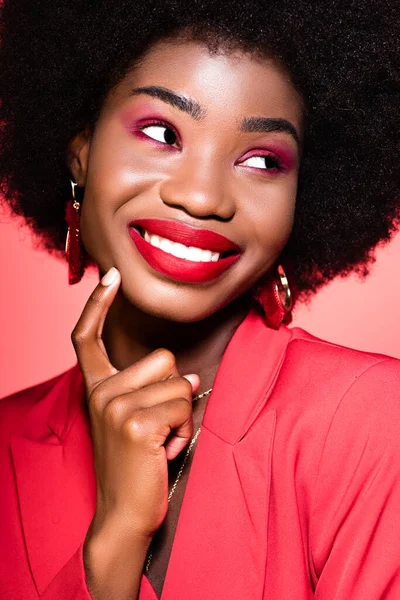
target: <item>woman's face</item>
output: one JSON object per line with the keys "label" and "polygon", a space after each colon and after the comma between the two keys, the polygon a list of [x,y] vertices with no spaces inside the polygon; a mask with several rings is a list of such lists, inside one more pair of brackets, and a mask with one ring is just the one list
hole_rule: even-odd
{"label": "woman's face", "polygon": [[273,60],[252,58],[244,53],[212,55],[204,45],[194,42],[162,42],[152,47],[144,58],[108,96],[91,137],[78,136],[72,144],[72,171],[79,185],[85,187],[81,226],[83,244],[103,273],[113,265],[121,272],[122,292],[129,301],[148,314],[180,322],[193,322],[209,316],[249,289],[277,260],[292,230],[297,185],[301,131],[301,101],[289,78]]}

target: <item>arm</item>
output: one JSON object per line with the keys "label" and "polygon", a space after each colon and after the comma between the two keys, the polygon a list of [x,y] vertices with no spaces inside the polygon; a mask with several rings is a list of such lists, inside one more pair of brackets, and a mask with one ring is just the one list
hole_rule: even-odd
{"label": "arm", "polygon": [[312,515],[310,540],[316,600],[398,600],[400,596],[400,363],[395,360],[387,359],[368,369],[350,387],[337,408],[327,435],[321,457]]}
{"label": "arm", "polygon": [[[96,596],[96,592],[94,578],[89,572],[85,571],[84,550],[83,543],[71,558],[58,573],[40,597],[41,600],[93,600]],[[121,556],[122,568],[119,567],[120,572],[115,574],[126,580],[130,581],[130,578],[123,572],[124,568],[129,568],[130,573],[141,573],[143,563],[145,559],[147,548],[139,544],[137,548],[133,548],[129,558]],[[139,579],[133,582],[133,587],[140,588],[140,575]],[[133,557],[137,558],[137,566]],[[89,589],[95,594],[92,596]]]}

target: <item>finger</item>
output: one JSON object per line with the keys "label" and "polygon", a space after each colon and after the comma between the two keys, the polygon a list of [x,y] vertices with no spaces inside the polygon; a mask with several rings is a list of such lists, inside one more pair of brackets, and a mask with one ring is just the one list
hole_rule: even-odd
{"label": "finger", "polygon": [[155,383],[160,382],[179,377],[175,356],[168,350],[161,348],[151,353],[125,369],[114,374],[101,382],[96,388],[90,401],[97,412],[103,410],[108,403],[114,398],[128,394]]}
{"label": "finger", "polygon": [[182,376],[191,383],[193,393],[197,391],[200,385],[200,379],[198,375],[196,374],[187,374]]}
{"label": "finger", "polygon": [[174,460],[190,442],[192,438],[193,434],[193,422],[192,411],[187,419],[178,426],[172,428],[173,433],[169,437],[166,441],[165,448],[167,460]]}
{"label": "finger", "polygon": [[193,432],[193,423],[191,402],[183,398],[178,398],[145,408],[137,411],[133,417],[125,422],[125,427],[131,430],[134,436],[142,447],[144,442],[151,443],[155,443],[156,447],[160,447],[164,445],[169,435],[168,444],[167,459],[172,460],[182,451],[191,439]]}
{"label": "finger", "polygon": [[73,331],[71,337],[88,392],[90,393],[98,383],[118,372],[111,364],[108,357],[101,339],[104,322],[108,311],[117,293],[121,280],[119,272],[113,266],[107,273],[96,287],[89,298]]}
{"label": "finger", "polygon": [[[120,429],[125,421],[134,416],[135,411],[141,410],[162,403],[179,398],[183,398],[191,404],[192,400],[192,390],[191,385],[184,377],[175,378],[162,382],[157,382],[133,392],[111,399],[104,407],[102,411],[102,420],[107,426],[111,426],[115,430]],[[91,408],[93,413],[93,406]]]}

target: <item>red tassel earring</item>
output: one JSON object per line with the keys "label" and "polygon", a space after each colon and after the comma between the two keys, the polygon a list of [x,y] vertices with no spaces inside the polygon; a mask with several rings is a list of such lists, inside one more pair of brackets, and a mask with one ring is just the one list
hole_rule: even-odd
{"label": "red tassel earring", "polygon": [[291,291],[289,285],[288,280],[283,268],[280,264],[277,268],[276,277],[271,276],[269,273],[257,284],[253,291],[253,298],[261,307],[265,315],[266,324],[273,329],[279,329],[282,322],[291,323],[291,312],[293,304]]}
{"label": "red tassel earring", "polygon": [[68,226],[65,248],[65,252],[68,265],[68,280],[70,285],[76,284],[81,280],[84,273],[85,265],[84,253],[80,237],[80,213],[81,205],[77,200],[75,194],[75,188],[77,184],[71,180],[72,194],[72,198],[67,202],[65,216]]}

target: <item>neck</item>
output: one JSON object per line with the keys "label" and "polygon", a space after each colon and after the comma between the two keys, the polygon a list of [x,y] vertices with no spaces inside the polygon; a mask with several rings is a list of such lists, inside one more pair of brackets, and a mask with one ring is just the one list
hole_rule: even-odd
{"label": "neck", "polygon": [[144,313],[132,305],[119,292],[109,311],[103,330],[103,339],[110,361],[118,370],[122,370],[160,347],[169,349],[175,356],[179,372],[183,375],[195,372],[200,378],[199,394],[212,386],[220,361],[228,343],[239,325],[248,313],[250,306],[249,297],[239,298],[215,314],[197,323],[178,323],[160,319]]}

